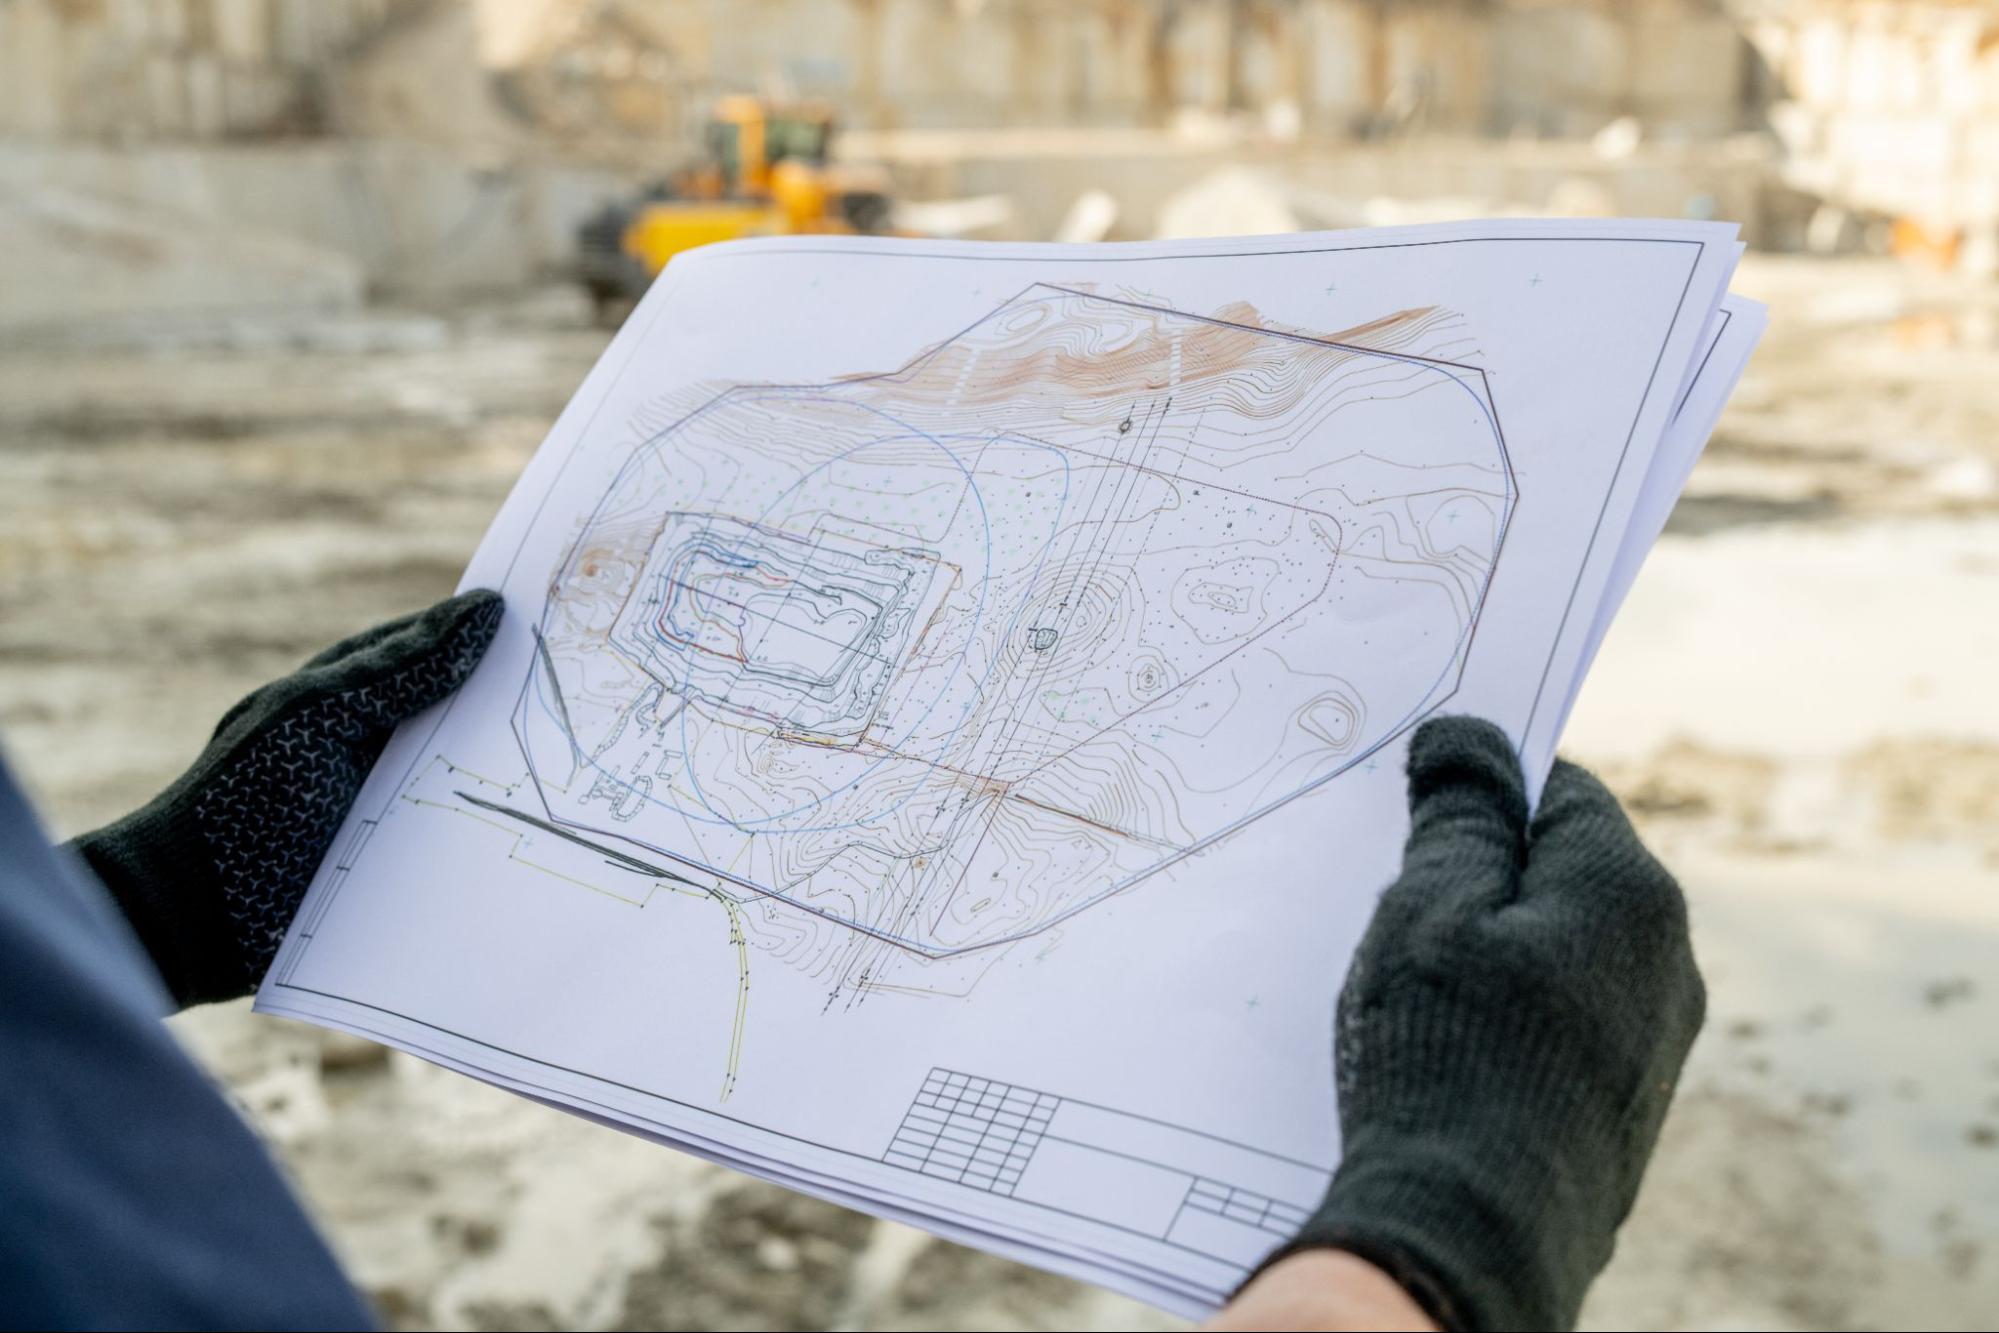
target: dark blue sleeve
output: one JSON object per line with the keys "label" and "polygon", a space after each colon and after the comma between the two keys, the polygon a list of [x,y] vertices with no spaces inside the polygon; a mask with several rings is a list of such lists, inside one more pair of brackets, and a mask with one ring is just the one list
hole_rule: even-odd
{"label": "dark blue sleeve", "polygon": [[167,999],[149,961],[100,886],[65,854],[51,847],[11,776],[0,761],[0,1326],[15,1328],[137,1327],[263,1329],[372,1327],[373,1320],[252,1133],[159,1024]]}

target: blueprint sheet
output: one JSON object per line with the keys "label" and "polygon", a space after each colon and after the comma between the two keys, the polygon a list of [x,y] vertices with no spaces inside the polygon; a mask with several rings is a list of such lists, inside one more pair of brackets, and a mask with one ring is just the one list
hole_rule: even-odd
{"label": "blueprint sheet", "polygon": [[1761,330],[1761,308],[1723,295],[1739,249],[1728,225],[1628,221],[1482,223],[1234,240],[1077,247],[791,237],[707,247],[672,262],[558,420],[472,559],[464,584],[503,589],[508,617],[473,680],[395,736],[315,880],[259,995],[258,1008],[367,1035],[523,1094],[804,1190],[1196,1314],[1211,1310],[1315,1205],[1339,1152],[1331,1066],[1333,997],[1406,832],[1402,759],[1410,729],[1440,711],[1489,716],[1514,736],[1537,791],[1577,688]]}

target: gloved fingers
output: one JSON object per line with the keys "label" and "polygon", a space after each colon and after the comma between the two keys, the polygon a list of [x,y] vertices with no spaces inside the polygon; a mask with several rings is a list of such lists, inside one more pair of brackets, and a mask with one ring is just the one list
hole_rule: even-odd
{"label": "gloved fingers", "polygon": [[316,657],[299,671],[254,691],[226,714],[215,731],[216,742],[226,751],[282,719],[310,710],[313,729],[341,743],[355,744],[384,732],[447,696],[471,674],[497,630],[505,606],[499,593],[476,589],[344,640]]}
{"label": "gloved fingers", "polygon": [[1550,908],[1567,905],[1589,918],[1604,919],[1609,912],[1626,913],[1635,910],[1684,918],[1684,901],[1676,881],[1645,847],[1615,796],[1591,772],[1565,760],[1556,760],[1529,831],[1528,864],[1522,883],[1522,901],[1543,902]]}
{"label": "gloved fingers", "polygon": [[1590,771],[1568,760],[1558,758],[1553,765],[1531,825],[1530,835],[1535,841],[1574,824],[1599,819],[1615,822],[1624,828],[1626,836],[1635,841],[1636,836],[1614,794]]}
{"label": "gloved fingers", "polygon": [[341,711],[360,724],[385,730],[443,700],[470,676],[495,636],[505,607],[500,594],[487,590],[475,590],[441,602],[396,627],[393,631],[319,670],[326,676],[323,686]]}
{"label": "gloved fingers", "polygon": [[371,647],[385,639],[414,625],[436,608],[432,607],[409,613],[346,637],[311,657],[299,668],[303,671],[332,666]]}
{"label": "gloved fingers", "polygon": [[1503,731],[1487,720],[1449,716],[1423,722],[1412,738],[1408,761],[1409,797],[1412,825],[1404,856],[1404,874],[1397,887],[1419,882],[1426,897],[1442,896],[1497,905],[1512,897],[1523,862],[1527,816],[1525,785],[1514,749]]}

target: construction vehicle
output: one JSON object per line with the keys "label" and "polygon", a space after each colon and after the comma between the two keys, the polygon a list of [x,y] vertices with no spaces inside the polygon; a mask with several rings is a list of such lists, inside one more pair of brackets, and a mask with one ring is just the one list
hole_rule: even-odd
{"label": "construction vehicle", "polygon": [[586,220],[578,230],[578,272],[602,316],[617,312],[640,295],[674,255],[704,244],[754,235],[823,234],[881,234],[890,228],[893,210],[884,171],[831,163],[834,119],[829,108],[814,102],[780,107],[750,96],[729,96],[717,101],[706,124],[702,159],[653,184],[636,200],[610,204]]}

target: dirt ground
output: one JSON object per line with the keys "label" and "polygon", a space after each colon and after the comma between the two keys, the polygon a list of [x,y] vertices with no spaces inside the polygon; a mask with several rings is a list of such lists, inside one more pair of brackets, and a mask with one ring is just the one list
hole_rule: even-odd
{"label": "dirt ground", "polygon": [[[1999,295],[1871,261],[1751,260],[1737,287],[1774,303],[1772,331],[1592,674],[1566,748],[1609,778],[1688,890],[1712,1009],[1638,1206],[1584,1315],[1597,1328],[1977,1328],[1999,1312],[1999,707],[1990,694],[1999,630]],[[231,701],[342,634],[447,594],[501,496],[604,342],[566,292],[473,309],[247,322],[0,355],[0,734],[55,827],[71,832],[140,803],[186,764]],[[384,1316],[405,1328],[1172,1327],[1133,1303],[770,1188],[373,1047],[223,1006],[174,1021],[268,1136]]]}

